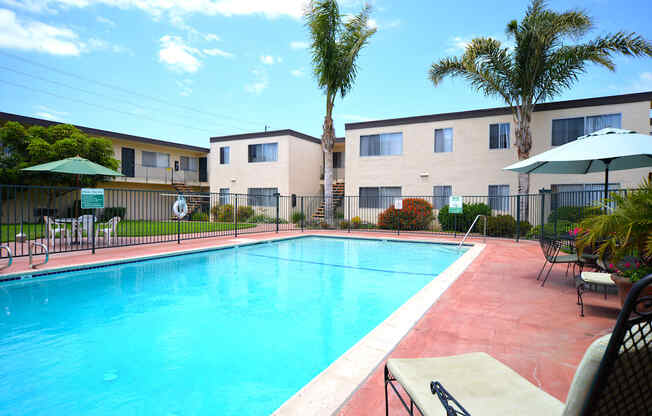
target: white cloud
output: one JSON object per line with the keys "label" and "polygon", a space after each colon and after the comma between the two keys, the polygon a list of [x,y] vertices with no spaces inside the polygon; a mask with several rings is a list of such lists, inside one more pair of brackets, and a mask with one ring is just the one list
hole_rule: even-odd
{"label": "white cloud", "polygon": [[101,39],[95,38],[91,38],[86,42],[81,43],[82,52],[101,51],[110,51],[116,53],[128,53],[133,55],[133,53],[130,49],[123,46],[111,43]]}
{"label": "white cloud", "polygon": [[629,85],[623,92],[627,93],[652,91],[652,72],[647,71],[641,73],[638,78]]}
{"label": "white cloud", "polygon": [[254,76],[254,80],[252,83],[245,85],[245,91],[254,94],[259,95],[268,87],[269,83],[267,75],[265,71],[259,70],[253,70],[252,73]]}
{"label": "white cloud", "polygon": [[276,63],[280,63],[283,61],[281,57],[275,57],[271,55],[263,55],[259,57],[261,62],[262,63],[266,65],[272,65]]}
{"label": "white cloud", "polygon": [[197,49],[186,45],[182,38],[177,36],[165,35],[160,39],[161,47],[159,54],[159,61],[168,65],[171,69],[183,72],[195,73],[201,65],[201,61],[196,57],[201,56],[201,52]]}
{"label": "white cloud", "polygon": [[210,33],[204,36],[204,39],[207,41],[219,41],[220,39],[220,37],[214,34]]}
{"label": "white cloud", "polygon": [[301,69],[295,69],[290,71],[291,75],[295,77],[303,77],[305,74],[305,72],[302,67]]}
{"label": "white cloud", "polygon": [[209,49],[203,49],[202,52],[207,55],[214,56],[220,56],[228,58],[230,58],[234,57],[234,54],[227,52],[217,48],[213,48]]}
{"label": "white cloud", "polygon": [[38,105],[35,107],[38,111],[34,114],[38,117],[50,120],[61,120],[70,113],[58,110],[55,110],[46,106],[42,105]]}
{"label": "white cloud", "polygon": [[165,13],[178,15],[194,13],[208,15],[214,15],[218,14],[226,16],[259,14],[269,18],[276,18],[282,16],[286,16],[297,19],[301,17],[306,4],[307,0],[202,0],[120,0],[0,0],[0,2],[32,12],[54,12],[58,9],[75,7],[81,8],[96,4],[118,7],[122,9],[135,8],[148,13],[155,17],[159,17]]}
{"label": "white cloud", "polygon": [[190,96],[193,91],[191,87],[191,86],[193,82],[191,79],[185,79],[180,81],[176,81],[177,85],[181,88],[180,95],[182,96]]}
{"label": "white cloud", "polygon": [[291,41],[290,44],[291,49],[297,50],[301,49],[305,49],[309,47],[309,43],[308,42],[300,41]]}
{"label": "white cloud", "polygon": [[376,20],[372,18],[369,18],[367,22],[367,27],[371,28],[372,29],[376,29],[378,28],[378,24]]}
{"label": "white cloud", "polygon": [[115,27],[116,25],[116,23],[110,19],[101,16],[97,16],[96,18],[97,22],[104,24],[108,26]]}
{"label": "white cloud", "polygon": [[80,54],[82,50],[82,42],[79,41],[76,33],[69,29],[52,26],[38,21],[18,19],[13,11],[5,9],[0,9],[0,47],[4,48],[43,52],[55,55],[71,55],[76,56]]}
{"label": "white cloud", "polygon": [[57,117],[51,113],[45,112],[40,111],[35,113],[37,117],[44,119],[55,121],[57,120]]}

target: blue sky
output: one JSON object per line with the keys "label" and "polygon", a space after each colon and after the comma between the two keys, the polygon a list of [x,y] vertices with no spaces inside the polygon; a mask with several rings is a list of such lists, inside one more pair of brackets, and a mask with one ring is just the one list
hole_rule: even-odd
{"label": "blue sky", "polygon": [[[0,0],[0,111],[63,121],[97,128],[208,147],[210,136],[262,131],[267,124],[271,130],[289,128],[320,137],[324,110],[324,97],[312,76],[306,29],[301,19],[302,0]],[[505,40],[504,29],[509,19],[522,17],[526,1],[457,1],[453,2],[373,0],[373,23],[379,30],[361,56],[359,76],[355,88],[343,101],[337,100],[335,111],[336,135],[344,135],[344,123],[349,122],[466,110],[502,105],[500,101],[482,96],[460,80],[447,80],[435,89],[427,78],[428,67],[440,57],[461,54],[465,42],[480,34]],[[579,83],[558,99],[581,98],[652,90],[652,59],[616,58],[617,72],[591,66]],[[593,35],[621,30],[635,31],[652,40],[652,5],[649,1],[570,1],[551,1],[549,6],[560,11],[572,7],[588,10],[598,23]],[[354,12],[362,6],[361,0],[341,1],[343,12]]]}

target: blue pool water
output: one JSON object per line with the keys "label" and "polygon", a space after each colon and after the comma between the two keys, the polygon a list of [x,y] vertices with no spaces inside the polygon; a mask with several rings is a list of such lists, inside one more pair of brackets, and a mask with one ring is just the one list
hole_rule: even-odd
{"label": "blue pool water", "polygon": [[459,257],[457,250],[444,245],[332,238],[308,237],[59,274],[31,281],[0,284],[0,415],[265,415],[273,411]]}

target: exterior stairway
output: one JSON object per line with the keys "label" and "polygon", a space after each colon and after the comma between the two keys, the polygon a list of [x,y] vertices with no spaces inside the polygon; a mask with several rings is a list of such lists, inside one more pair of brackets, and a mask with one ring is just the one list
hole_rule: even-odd
{"label": "exterior stairway", "polygon": [[186,203],[188,207],[188,214],[185,218],[187,219],[193,212],[201,207],[202,203],[207,203],[208,199],[202,196],[191,196],[192,194],[196,194],[203,193],[199,186],[190,186],[182,184],[178,184],[174,183],[173,186],[177,192],[184,195],[186,200]]}
{"label": "exterior stairway", "polygon": [[[332,183],[333,203],[333,210],[334,210],[341,206],[343,202],[344,198],[345,186],[345,182],[341,181],[337,181]],[[312,217],[313,221],[323,221],[324,219],[326,202],[323,200],[320,205],[318,209],[313,213]]]}

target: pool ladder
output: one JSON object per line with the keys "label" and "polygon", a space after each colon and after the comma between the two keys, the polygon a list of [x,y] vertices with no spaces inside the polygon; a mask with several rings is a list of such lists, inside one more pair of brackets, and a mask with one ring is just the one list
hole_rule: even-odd
{"label": "pool ladder", "polygon": [[[49,251],[46,245],[42,243],[32,241],[29,245],[29,263],[31,268],[34,269],[38,266],[40,266],[46,264],[49,260]],[[36,246],[41,247],[44,252],[45,256],[45,260],[41,263],[35,264],[33,264],[33,247]]]}
{"label": "pool ladder", "polygon": [[486,242],[487,222],[487,217],[484,215],[480,214],[475,217],[475,218],[462,240],[459,244],[458,246],[458,250],[462,248],[461,247],[467,238],[477,222],[480,217],[484,218],[484,227],[483,232],[484,236],[483,238],[483,242]]}
{"label": "pool ladder", "polygon": [[4,249],[7,251],[8,257],[8,263],[5,265],[0,267],[0,271],[1,270],[8,268],[12,265],[13,259],[13,257],[11,249],[8,245],[0,245],[0,254],[3,248]]}

